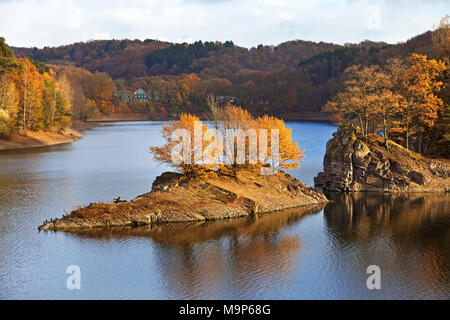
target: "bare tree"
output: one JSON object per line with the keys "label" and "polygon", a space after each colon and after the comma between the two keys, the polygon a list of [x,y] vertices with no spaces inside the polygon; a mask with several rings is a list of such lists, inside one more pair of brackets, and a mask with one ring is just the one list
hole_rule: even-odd
{"label": "bare tree", "polygon": [[221,109],[218,105],[215,97],[212,93],[208,93],[206,99],[207,105],[210,111],[211,117],[215,124],[215,128],[218,129],[218,124],[221,119],[220,120],[221,114]]}

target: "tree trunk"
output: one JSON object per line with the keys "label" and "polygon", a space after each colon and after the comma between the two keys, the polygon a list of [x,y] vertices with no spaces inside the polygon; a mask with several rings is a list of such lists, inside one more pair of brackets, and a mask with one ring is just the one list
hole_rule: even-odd
{"label": "tree trunk", "polygon": [[422,152],[422,146],[423,134],[422,130],[420,130],[418,142],[418,153],[421,154]]}
{"label": "tree trunk", "polygon": [[364,128],[362,119],[360,115],[358,115],[358,118],[360,123],[360,127],[362,131],[364,137]]}
{"label": "tree trunk", "polygon": [[54,121],[54,117],[56,102],[56,89],[55,87],[54,94],[52,108],[51,124],[52,128],[53,127]]}
{"label": "tree trunk", "polygon": [[[29,105],[28,117],[27,128],[29,131],[30,125],[30,124],[32,117],[33,101],[32,101],[28,103]],[[34,90],[30,90],[31,96],[32,97],[34,96],[35,92]]]}
{"label": "tree trunk", "polygon": [[23,106],[23,128],[25,131],[26,127],[26,111],[27,93],[27,78],[28,74],[27,71],[27,66],[25,66],[24,83],[24,89]]}
{"label": "tree trunk", "polygon": [[406,126],[406,149],[409,150],[409,122],[407,119]]}
{"label": "tree trunk", "polygon": [[365,141],[367,141],[368,133],[368,117],[366,113],[365,118],[365,128],[364,132],[365,130],[364,135],[365,133],[364,137]]}
{"label": "tree trunk", "polygon": [[389,149],[388,142],[388,135],[386,122],[386,118],[383,117],[383,121],[384,135],[384,140],[386,149]]}
{"label": "tree trunk", "polygon": [[3,108],[6,94],[7,79],[7,75],[6,74],[1,77],[0,85],[1,83],[0,102],[0,108]]}

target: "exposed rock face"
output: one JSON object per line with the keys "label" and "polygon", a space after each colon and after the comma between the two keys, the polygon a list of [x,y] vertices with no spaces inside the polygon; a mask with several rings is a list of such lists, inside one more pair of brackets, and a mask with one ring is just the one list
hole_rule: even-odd
{"label": "exposed rock face", "polygon": [[402,191],[413,192],[431,192],[450,191],[450,166],[448,162],[427,159],[416,153],[412,152],[393,142],[389,141],[389,150],[385,148],[383,138],[377,135],[370,135],[367,142],[363,141],[358,128],[352,125],[345,125],[340,127],[327,144],[326,154],[324,160],[324,171],[319,173],[314,180],[316,187],[331,191],[367,191],[398,192]]}
{"label": "exposed rock face", "polygon": [[77,230],[95,227],[124,226],[137,226],[163,223],[204,221],[226,219],[272,212],[301,206],[325,204],[328,200],[321,192],[305,185],[293,177],[283,172],[264,176],[257,173],[246,171],[238,171],[232,174],[222,174],[213,177],[193,179],[178,173],[167,172],[156,178],[151,192],[140,196],[130,202],[111,204],[97,203],[75,210],[62,218],[47,222],[40,226],[39,230]]}

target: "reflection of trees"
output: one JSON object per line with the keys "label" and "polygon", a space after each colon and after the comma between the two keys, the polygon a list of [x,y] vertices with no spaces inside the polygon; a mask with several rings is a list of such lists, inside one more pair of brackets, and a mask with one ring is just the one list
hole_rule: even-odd
{"label": "reflection of trees", "polygon": [[377,193],[359,193],[343,194],[333,193],[328,196],[333,200],[324,210],[325,215],[330,231],[335,231],[337,237],[342,241],[351,241],[363,238],[372,238],[377,236],[388,229],[392,232],[394,236],[398,236],[413,233],[420,233],[424,232],[435,225],[441,223],[443,219],[450,219],[450,197],[446,195],[432,194],[406,194],[392,195]]}
{"label": "reflection of trees", "polygon": [[279,231],[299,221],[307,214],[315,213],[320,210],[322,206],[313,206],[288,210],[278,213],[261,215],[250,218],[234,219],[223,221],[189,224],[170,224],[151,227],[129,228],[115,228],[104,231],[92,230],[85,232],[79,236],[92,238],[140,236],[151,237],[156,245],[156,255],[161,273],[168,292],[172,292],[175,296],[190,298],[218,298],[225,293],[250,294],[257,295],[259,290],[267,288],[270,283],[279,285],[288,284],[288,280],[295,258],[295,254],[300,248],[300,238]]}
{"label": "reflection of trees", "polygon": [[[396,268],[407,271],[416,269],[421,271],[414,275],[416,281],[426,283],[448,283],[450,275],[450,196],[443,194],[400,194],[396,195],[363,193],[339,194],[333,193],[328,196],[333,200],[324,210],[328,231],[331,241],[335,246],[334,252],[347,248],[352,248],[362,261],[375,261],[386,265],[397,264]],[[433,288],[432,284],[426,287]]]}

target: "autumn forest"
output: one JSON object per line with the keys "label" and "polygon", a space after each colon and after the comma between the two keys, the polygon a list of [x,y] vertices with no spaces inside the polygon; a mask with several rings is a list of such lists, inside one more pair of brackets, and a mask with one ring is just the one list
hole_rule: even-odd
{"label": "autumn forest", "polygon": [[[356,44],[337,45],[330,43],[295,40],[272,46],[261,45],[248,49],[235,45],[232,41],[220,42],[200,42],[176,44],[151,39],[143,40],[101,40],[77,43],[60,47],[24,48],[9,47],[6,40],[0,37],[0,138],[7,139],[11,133],[29,130],[56,130],[69,127],[73,121],[87,120],[113,114],[162,114],[170,118],[181,113],[189,112],[203,118],[208,118],[208,97],[215,96],[219,105],[236,104],[258,117],[267,114],[289,120],[308,113],[322,113],[337,122],[353,122],[366,133],[379,132],[386,138],[392,139],[407,148],[423,154],[444,157],[450,156],[449,57],[450,32],[448,17],[444,17],[436,27],[403,43],[391,44],[367,41]],[[146,99],[124,99],[140,88],[148,95]]]}

